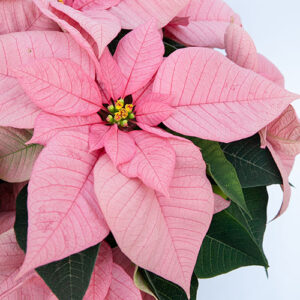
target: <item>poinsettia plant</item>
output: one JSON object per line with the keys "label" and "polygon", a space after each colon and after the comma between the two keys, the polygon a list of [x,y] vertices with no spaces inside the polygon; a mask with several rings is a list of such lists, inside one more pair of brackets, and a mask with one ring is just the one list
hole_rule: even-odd
{"label": "poinsettia plant", "polygon": [[[292,190],[288,179],[296,156],[300,151],[300,123],[290,103],[300,97],[284,89],[284,79],[279,70],[266,58],[257,52],[254,42],[244,29],[239,16],[221,0],[24,0],[1,0],[0,5],[1,28],[0,43],[0,188],[1,192],[0,213],[0,299],[196,299],[198,278],[207,278],[219,275],[243,266],[258,265],[268,268],[268,262],[263,250],[263,237],[266,224],[267,185],[280,184],[283,190],[283,201],[277,217],[287,209]],[[225,49],[225,55],[213,48]]]}

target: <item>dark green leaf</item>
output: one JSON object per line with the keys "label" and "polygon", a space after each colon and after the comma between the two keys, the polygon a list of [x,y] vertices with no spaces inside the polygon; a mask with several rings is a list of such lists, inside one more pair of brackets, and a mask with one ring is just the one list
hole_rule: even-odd
{"label": "dark green leaf", "polygon": [[273,184],[281,184],[282,182],[281,176],[276,164],[273,159],[271,154],[268,149],[260,149],[260,139],[258,134],[249,138],[242,140],[230,143],[221,143],[220,145],[225,154],[226,158],[230,161],[235,168],[241,184],[245,188],[250,187],[261,186],[265,186]]}
{"label": "dark green leaf", "polygon": [[168,56],[175,51],[182,48],[185,48],[185,46],[174,41],[170,39],[166,38],[164,38],[163,41],[165,47],[165,51],[164,56],[166,57]]}
{"label": "dark green leaf", "polygon": [[112,55],[115,53],[117,46],[119,42],[126,34],[130,32],[130,30],[128,30],[122,29],[119,33],[108,46],[109,49]]}
{"label": "dark green leaf", "polygon": [[246,202],[252,217],[251,219],[236,205],[232,202],[229,208],[215,215],[212,222],[209,230],[204,240],[200,250],[195,268],[195,273],[198,278],[207,278],[216,276],[225,273],[243,266],[254,265],[260,265],[267,268],[268,264],[267,260],[263,252],[262,245],[266,222],[266,211],[268,195],[265,187],[256,187],[256,188],[243,189]]}
{"label": "dark green leaf", "polygon": [[[81,300],[83,297],[88,287],[95,263],[99,248],[99,244],[89,248],[79,253],[70,256],[62,260],[54,262],[38,268],[36,270],[56,296],[61,300]],[[15,230],[17,240],[21,248],[26,252],[28,219],[27,206],[27,186],[25,186],[19,194],[17,198],[16,211],[16,219],[14,228]]]}
{"label": "dark green leaf", "polygon": [[212,177],[223,192],[235,203],[242,208],[245,212],[249,213],[244,197],[241,185],[238,178],[237,174],[233,166],[226,158],[218,142],[203,140],[198,138],[188,137],[194,144],[200,148],[204,159],[207,165],[210,176]]}
{"label": "dark green leaf", "polygon": [[17,197],[16,202],[16,217],[14,227],[14,229],[16,236],[17,241],[21,249],[25,252],[26,252],[27,244],[27,234],[28,222],[27,201],[27,194],[28,196],[27,189],[28,185],[26,185],[20,192]]}
{"label": "dark green leaf", "polygon": [[[159,300],[188,300],[187,296],[183,289],[177,285],[169,281],[168,281],[161,277],[144,269],[139,268],[142,276],[143,276],[145,281],[148,285],[148,286]],[[196,300],[197,295],[198,283],[197,277],[193,274],[191,282],[191,286],[190,293],[191,295],[190,300]]]}

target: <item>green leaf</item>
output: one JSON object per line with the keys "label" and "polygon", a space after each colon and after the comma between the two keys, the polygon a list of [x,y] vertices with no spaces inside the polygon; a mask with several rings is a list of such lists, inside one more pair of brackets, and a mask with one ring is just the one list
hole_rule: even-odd
{"label": "green leaf", "polygon": [[[148,286],[159,300],[188,300],[187,296],[183,289],[177,285],[159,276],[144,269],[139,268],[141,277],[142,275],[145,282],[148,283]],[[196,300],[197,295],[198,283],[197,277],[193,274],[191,282],[191,286],[190,293],[191,295],[190,300]]]}
{"label": "green leaf", "polygon": [[223,192],[235,203],[242,208],[245,212],[249,214],[249,211],[246,204],[243,193],[241,185],[235,169],[231,163],[227,160],[218,142],[203,140],[198,138],[188,137],[194,144],[200,148],[204,159],[207,165],[209,173],[214,180]]}
{"label": "green leaf", "polygon": [[0,127],[0,179],[4,180],[8,182],[22,182],[27,181],[30,177],[34,162],[37,158],[43,147],[40,145],[35,144],[25,145],[31,139],[32,135],[32,131],[25,129],[20,129],[9,127]]}
{"label": "green leaf", "polygon": [[[61,300],[81,300],[86,292],[88,287],[98,253],[100,244],[89,248],[79,253],[70,256],[62,260],[54,262],[38,268],[36,270],[55,295]],[[27,186],[25,186],[19,194],[17,198],[16,207],[16,219],[14,227],[17,240],[21,248],[26,252],[28,219],[27,204]]]}
{"label": "green leaf", "polygon": [[147,294],[151,295],[152,296],[157,300],[159,299],[154,295],[154,294],[149,287],[147,282],[146,281],[144,277],[141,273],[141,271],[142,269],[137,266],[135,268],[133,279],[136,287],[140,290]]}
{"label": "green leaf", "polygon": [[282,184],[282,179],[280,173],[273,159],[271,154],[268,149],[264,149],[260,148],[260,139],[258,134],[246,139],[230,143],[219,143],[226,157],[232,164],[235,168],[241,184],[243,188],[261,186],[265,186],[273,184]]}
{"label": "green leaf", "polygon": [[243,266],[256,265],[260,265],[268,268],[268,263],[263,251],[262,245],[266,224],[266,210],[268,199],[266,187],[256,187],[256,188],[243,189],[246,202],[252,217],[251,220],[243,211],[243,210],[233,203],[226,210],[214,215],[210,228],[202,244],[194,271],[198,278],[210,278],[233,270]]}

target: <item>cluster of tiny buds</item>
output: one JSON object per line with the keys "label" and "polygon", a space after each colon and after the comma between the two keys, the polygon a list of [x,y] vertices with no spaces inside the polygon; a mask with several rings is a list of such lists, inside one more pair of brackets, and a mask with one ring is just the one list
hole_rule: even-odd
{"label": "cluster of tiny buds", "polygon": [[133,104],[126,104],[125,106],[124,99],[120,98],[114,105],[112,104],[107,107],[107,111],[108,110],[110,114],[106,117],[106,121],[111,124],[116,124],[122,127],[127,127],[129,121],[134,119],[135,118],[135,114],[133,112],[133,108],[134,108]]}

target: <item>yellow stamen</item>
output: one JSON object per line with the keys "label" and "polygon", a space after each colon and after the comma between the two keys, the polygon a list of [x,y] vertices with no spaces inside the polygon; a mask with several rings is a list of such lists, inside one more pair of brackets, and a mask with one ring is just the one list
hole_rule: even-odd
{"label": "yellow stamen", "polygon": [[127,112],[132,112],[133,108],[133,104],[127,104],[126,103],[125,108]]}
{"label": "yellow stamen", "polygon": [[126,109],[122,108],[120,111],[120,112],[122,119],[126,119],[128,116],[128,111],[127,113]]}
{"label": "yellow stamen", "polygon": [[114,118],[116,122],[117,120],[117,122],[121,120],[122,118],[121,114],[122,113],[119,112],[115,113]]}
{"label": "yellow stamen", "polygon": [[64,0],[56,0],[59,2],[64,4]]}
{"label": "yellow stamen", "polygon": [[123,99],[119,99],[116,103],[115,106],[117,110],[119,110],[124,107],[124,100]]}

